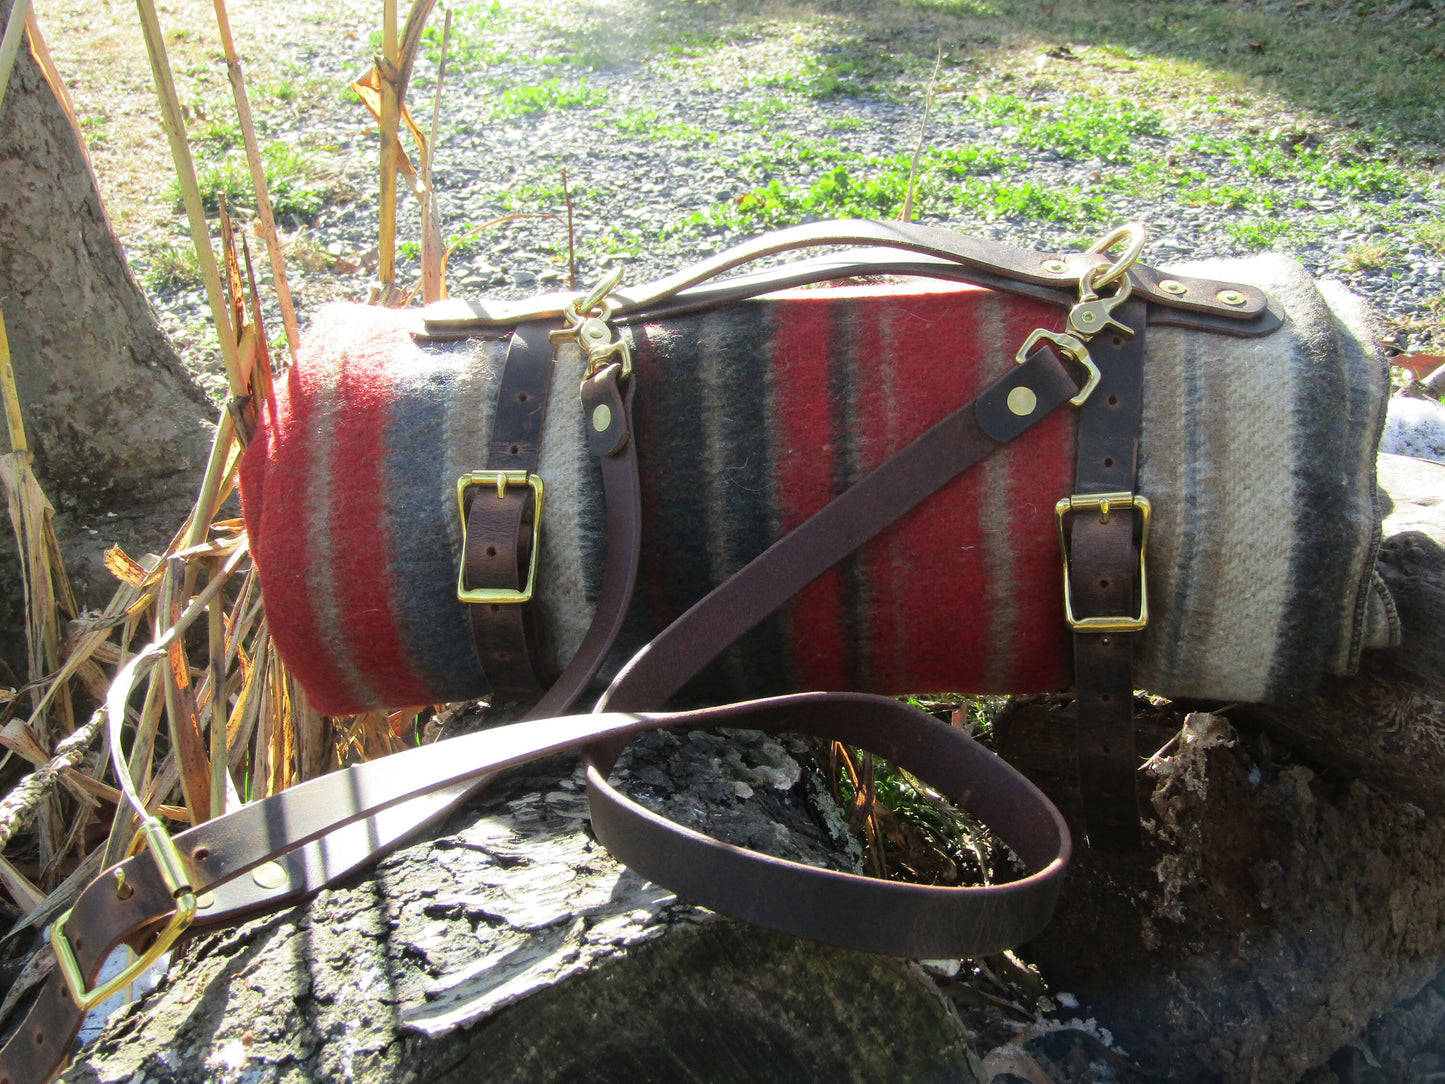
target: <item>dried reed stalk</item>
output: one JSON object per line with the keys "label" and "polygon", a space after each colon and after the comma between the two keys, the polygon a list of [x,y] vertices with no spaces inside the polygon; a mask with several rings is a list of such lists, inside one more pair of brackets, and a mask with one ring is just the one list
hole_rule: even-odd
{"label": "dried reed stalk", "polygon": [[245,389],[239,370],[236,342],[222,293],[220,277],[185,131],[184,123],[163,36],[152,0],[136,0],[158,97],[162,126],[169,143],[220,347],[232,396],[245,395]]}
{"label": "dried reed stalk", "polygon": [[451,24],[451,9],[446,9],[434,97],[429,141],[421,150],[421,232],[422,295],[424,302],[429,303],[446,298],[446,285],[444,271],[445,258],[433,181],[433,158],[439,135],[439,120]]}
{"label": "dried reed stalk", "polygon": [[[400,304],[404,297],[395,282],[395,260],[398,170],[404,157],[400,142],[400,125],[404,116],[406,92],[415,58],[419,51],[426,22],[435,4],[435,0],[414,0],[400,42],[396,30],[396,0],[385,0],[383,14],[383,52],[376,60],[375,67],[378,101],[375,108],[380,130],[380,166],[378,276],[380,283],[378,299],[382,304]],[[408,116],[408,125],[423,150],[426,142],[420,130]]]}
{"label": "dried reed stalk", "polygon": [[[73,622],[68,642],[62,644],[56,602],[74,610],[44,496],[34,483],[0,317],[0,384],[4,384],[12,453],[0,458],[27,561],[27,610],[35,619],[49,612],[50,625],[27,627],[43,650],[31,660],[32,714],[0,726],[0,745],[35,764],[35,770],[0,801],[0,850],[29,822],[40,823],[39,877],[0,858],[0,882],[32,925],[50,920],[104,867],[122,859],[136,826],[135,804],[156,815],[194,823],[221,812],[237,799],[234,779],[245,779],[246,798],[264,797],[331,768],[339,759],[332,722],[314,710],[281,662],[270,639],[254,570],[248,570],[228,608],[224,602],[249,548],[241,523],[215,520],[235,484],[240,445],[236,414],[223,411],[193,510],[158,563],[144,567],[115,549],[106,562],[121,583],[104,612]],[[271,391],[270,359],[249,252],[243,270],[223,212],[224,271],[213,250],[153,0],[136,0],[160,104],[234,402]],[[383,113],[392,95],[392,163],[412,173],[394,133],[398,118],[406,119],[422,150],[426,191],[430,176],[429,143],[404,110],[406,86],[434,0],[416,0],[402,42],[396,41],[394,0],[388,0],[388,38],[377,88]],[[244,85],[222,0],[213,0],[266,232],[273,231]],[[362,719],[351,730],[355,752],[369,758],[399,749],[410,714]],[[64,733],[73,730],[69,702],[72,686],[104,696],[104,707],[53,749],[46,718],[65,719]],[[84,838],[94,819],[111,816],[108,842],[85,853]],[[207,664],[193,674],[186,651],[187,637],[207,637]],[[278,242],[266,236],[279,293],[285,289]],[[82,856],[78,868],[41,899],[71,853]],[[102,726],[111,732],[98,757],[86,756]],[[132,655],[132,640],[142,627],[155,639]],[[294,315],[285,316],[292,353],[296,347]],[[100,777],[108,767],[115,772],[116,786]],[[185,806],[172,804],[178,790]]]}
{"label": "dried reed stalk", "polygon": [[224,0],[212,0],[234,99],[256,200],[258,223],[265,244],[273,276],[273,285],[281,312],[291,358],[295,361],[299,340],[297,321],[285,269],[284,255],[277,233],[273,211],[241,65],[234,44]]}
{"label": "dried reed stalk", "polygon": [[376,62],[379,77],[380,109],[379,242],[378,275],[384,293],[394,287],[397,201],[397,176],[396,153],[398,145],[398,124],[401,104],[398,93],[396,0],[383,0],[383,52]]}
{"label": "dried reed stalk", "polygon": [[[27,675],[31,688],[37,691],[59,666],[61,607],[72,617],[77,610],[54,532],[53,509],[34,474],[4,318],[0,310],[0,395],[3,399],[11,451],[0,457],[0,479],[6,491],[7,503],[21,561],[21,575],[26,616]],[[48,758],[52,738],[68,735],[75,727],[68,689],[54,696],[31,701],[35,706],[27,723],[11,722],[0,740],[10,751],[23,750],[34,761],[37,752]],[[35,810],[40,861],[47,866],[63,857],[66,839],[61,807],[48,782],[40,784],[30,808]]]}

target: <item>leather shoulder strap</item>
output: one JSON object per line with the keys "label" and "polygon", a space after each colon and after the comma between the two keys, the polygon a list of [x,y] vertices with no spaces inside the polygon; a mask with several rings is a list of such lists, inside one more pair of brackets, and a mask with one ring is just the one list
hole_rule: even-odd
{"label": "leather shoulder strap", "polygon": [[[925,273],[1038,295],[1039,289],[1067,306],[1083,273],[1110,262],[1104,254],[1076,253],[1050,255],[916,223],[845,220],[808,224],[764,234],[663,279],[615,294],[618,304],[613,317],[624,320],[643,314],[651,317],[717,303],[720,297],[733,300],[833,276],[888,273]],[[1237,334],[1263,334],[1277,327],[1266,294],[1249,285],[1165,274],[1137,262],[1129,270],[1135,293],[1174,314],[1198,314],[1214,324],[1237,325]],[[571,297],[559,294],[517,302],[449,301],[422,310],[423,336],[435,339],[463,337],[491,327],[509,326],[525,320],[557,318]],[[855,253],[833,261],[831,273],[808,278],[829,265],[825,262],[807,267],[802,278],[794,270],[718,281],[730,271],[771,257],[820,247],[879,245],[891,254]]]}

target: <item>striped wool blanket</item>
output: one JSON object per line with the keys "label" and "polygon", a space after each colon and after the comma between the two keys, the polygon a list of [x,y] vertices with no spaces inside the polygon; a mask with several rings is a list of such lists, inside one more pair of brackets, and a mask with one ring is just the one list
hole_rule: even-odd
{"label": "striped wool blanket", "polygon": [[[1152,622],[1139,639],[1135,681],[1161,695],[1288,703],[1309,695],[1323,675],[1352,672],[1363,645],[1389,641],[1394,612],[1374,569],[1380,527],[1373,467],[1389,385],[1360,302],[1280,257],[1178,270],[1262,286],[1284,307],[1285,326],[1257,340],[1158,326],[1148,330],[1138,488],[1155,507],[1148,570]],[[999,376],[1032,329],[1062,329],[1065,311],[1044,302],[953,283],[912,279],[790,291],[633,328],[645,528],[640,577],[621,657],[845,487]],[[273,638],[317,707],[328,714],[466,699],[487,693],[455,586],[461,539],[455,480],[481,465],[505,341],[486,339],[419,347],[415,314],[338,304],[320,312],[241,462],[243,502]],[[734,698],[800,688],[991,693],[1063,690],[1071,681],[1054,504],[1072,488],[1076,423],[1065,409],[960,478],[805,590],[698,679],[697,696]],[[539,471],[547,486],[537,608],[546,661],[559,670],[587,628],[601,572],[603,509],[576,391],[581,359],[563,348],[549,405]]]}

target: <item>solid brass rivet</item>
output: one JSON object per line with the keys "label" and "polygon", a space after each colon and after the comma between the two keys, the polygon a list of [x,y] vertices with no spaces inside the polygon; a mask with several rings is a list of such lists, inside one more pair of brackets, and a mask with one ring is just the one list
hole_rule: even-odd
{"label": "solid brass rivet", "polygon": [[251,877],[258,886],[264,889],[279,889],[287,883],[288,877],[283,867],[275,862],[268,862],[256,867],[251,872]]}
{"label": "solid brass rivet", "polygon": [[1016,387],[1008,394],[1006,402],[1008,407],[1013,414],[1020,417],[1026,417],[1033,413],[1037,405],[1037,396],[1032,390],[1026,387]]}
{"label": "solid brass rivet", "polygon": [[1216,296],[1219,301],[1224,304],[1232,306],[1240,306],[1246,304],[1247,298],[1243,294],[1238,291],[1232,290],[1222,290]]}
{"label": "solid brass rivet", "polygon": [[1068,269],[1067,264],[1063,261],[1055,259],[1051,259],[1044,262],[1041,266],[1043,271],[1050,274],[1061,275],[1067,273]]}
{"label": "solid brass rivet", "polygon": [[1164,279],[1159,282],[1159,288],[1165,292],[1174,295],[1181,295],[1187,292],[1187,287],[1182,283],[1176,280],[1170,279]]}
{"label": "solid brass rivet", "polygon": [[595,409],[592,416],[592,423],[594,430],[598,433],[604,433],[610,428],[612,417],[610,409],[606,404],[599,404]]}
{"label": "solid brass rivet", "polygon": [[214,905],[216,901],[213,893],[206,892],[196,896],[196,906],[198,910],[203,910],[209,908]]}

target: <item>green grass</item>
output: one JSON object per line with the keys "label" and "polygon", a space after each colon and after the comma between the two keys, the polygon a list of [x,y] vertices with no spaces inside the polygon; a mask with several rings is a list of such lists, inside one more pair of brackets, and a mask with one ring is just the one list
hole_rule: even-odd
{"label": "green grass", "polygon": [[[316,176],[318,167],[310,157],[290,143],[279,142],[266,145],[261,151],[263,166],[273,210],[279,220],[309,220],[323,207],[331,193],[330,187]],[[217,213],[222,196],[232,210],[254,210],[255,202],[249,169],[242,155],[232,152],[222,158],[199,164],[196,176],[207,213]],[[171,181],[171,197],[179,207],[181,198],[178,182]]]}
{"label": "green grass", "polygon": [[556,110],[598,107],[605,103],[607,95],[588,86],[584,78],[575,85],[566,85],[555,77],[537,84],[512,88],[504,92],[495,113],[500,117],[516,118],[537,115]]}
{"label": "green grass", "polygon": [[1416,235],[1421,244],[1440,255],[1445,255],[1445,219],[1440,219],[1423,225],[1416,230]]}

